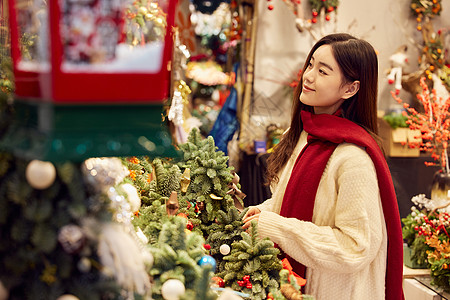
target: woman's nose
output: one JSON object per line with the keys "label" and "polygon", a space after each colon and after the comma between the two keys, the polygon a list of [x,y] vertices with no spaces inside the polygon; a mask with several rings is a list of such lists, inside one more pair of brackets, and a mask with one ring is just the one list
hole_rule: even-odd
{"label": "woman's nose", "polygon": [[309,70],[305,71],[305,72],[303,76],[303,80],[309,82],[309,83],[313,82],[313,74],[311,73],[314,73],[310,70]]}

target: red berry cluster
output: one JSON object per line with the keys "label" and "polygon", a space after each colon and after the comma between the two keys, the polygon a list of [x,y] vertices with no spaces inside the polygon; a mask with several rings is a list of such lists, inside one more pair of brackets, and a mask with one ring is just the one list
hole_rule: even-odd
{"label": "red berry cluster", "polygon": [[247,275],[243,276],[242,280],[238,280],[237,282],[240,287],[246,287],[248,289],[252,289],[252,283],[250,281],[250,275]]}
{"label": "red berry cluster", "polygon": [[426,216],[423,219],[424,222],[420,225],[416,225],[414,228],[418,233],[418,235],[422,235],[426,237],[428,236],[432,236],[434,234],[439,234],[444,231],[446,235],[449,236],[446,227],[449,227],[450,224],[449,219],[450,217],[448,213],[440,213],[437,217],[437,218],[434,217],[430,219]]}
{"label": "red berry cluster", "polygon": [[[328,21],[331,19],[330,15],[328,14],[334,11],[336,7],[330,6],[325,6],[326,11],[325,20]],[[319,12],[315,9],[313,9],[312,12],[312,17],[311,22],[313,23],[317,23],[317,18],[319,14]],[[321,0],[324,2],[325,2],[325,0]]]}

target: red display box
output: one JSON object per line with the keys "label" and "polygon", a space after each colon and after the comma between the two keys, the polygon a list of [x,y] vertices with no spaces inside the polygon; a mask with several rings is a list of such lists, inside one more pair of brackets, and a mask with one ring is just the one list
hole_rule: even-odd
{"label": "red display box", "polygon": [[168,98],[170,86],[170,74],[169,65],[172,55],[173,46],[172,31],[176,0],[143,1],[105,0],[56,0],[52,1],[34,0],[9,0],[11,36],[11,48],[15,74],[16,96],[23,99],[30,98],[59,103],[141,103],[162,102]]}

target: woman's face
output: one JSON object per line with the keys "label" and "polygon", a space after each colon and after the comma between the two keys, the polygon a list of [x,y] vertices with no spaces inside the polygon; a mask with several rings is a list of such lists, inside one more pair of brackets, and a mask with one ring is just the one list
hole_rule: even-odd
{"label": "woman's face", "polygon": [[342,84],[343,76],[339,66],[333,55],[331,45],[322,45],[313,53],[310,62],[303,75],[302,91],[300,95],[300,101],[305,104],[314,107],[314,113],[319,114],[325,113],[328,114],[333,114],[347,98],[349,98],[347,94],[350,84]]}

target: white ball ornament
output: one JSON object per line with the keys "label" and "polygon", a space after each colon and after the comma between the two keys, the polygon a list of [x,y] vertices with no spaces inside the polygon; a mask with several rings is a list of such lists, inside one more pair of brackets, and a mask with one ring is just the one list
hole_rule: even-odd
{"label": "white ball ornament", "polygon": [[162,285],[161,292],[162,295],[165,300],[179,300],[180,296],[182,296],[185,292],[185,287],[183,283],[179,280],[175,279],[169,279]]}
{"label": "white ball ornament", "polygon": [[64,294],[66,295],[63,295],[57,298],[56,300],[80,300],[79,298],[73,295],[68,294]]}
{"label": "white ball ornament", "polygon": [[51,162],[47,162],[38,160],[32,160],[28,165],[25,172],[25,175],[28,182],[33,188],[40,189],[46,189],[52,185],[56,177],[56,170],[54,166]]}
{"label": "white ball ornament", "polygon": [[231,250],[229,245],[228,244],[225,244],[221,245],[219,249],[221,254],[223,255],[227,255],[229,254]]}

